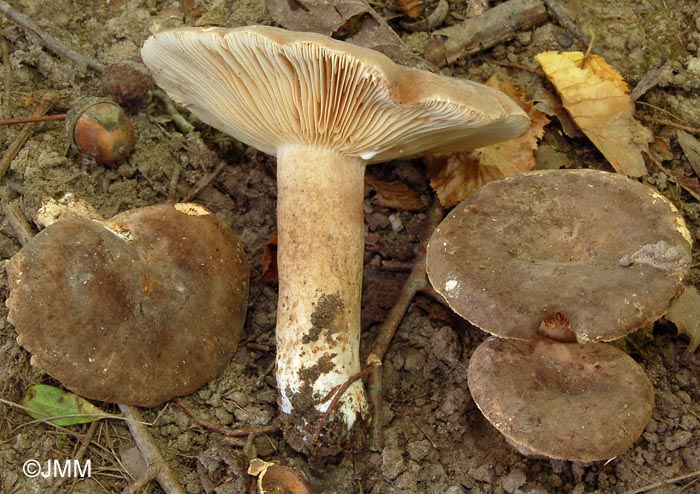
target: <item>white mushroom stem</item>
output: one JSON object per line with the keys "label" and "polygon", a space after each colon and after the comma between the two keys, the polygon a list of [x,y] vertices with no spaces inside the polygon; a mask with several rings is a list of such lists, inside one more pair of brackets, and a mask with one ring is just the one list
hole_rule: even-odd
{"label": "white mushroom stem", "polygon": [[[363,196],[365,160],[345,157],[330,149],[304,145],[287,145],[278,149],[278,204],[277,208],[279,293],[277,320],[277,380],[281,397],[281,412],[292,415],[306,412],[297,408],[311,405],[321,413],[327,410],[330,400],[322,401],[327,394],[359,371],[360,313],[364,242]],[[352,384],[341,399],[338,410],[349,431],[358,417],[365,414],[367,407],[362,382]]]}

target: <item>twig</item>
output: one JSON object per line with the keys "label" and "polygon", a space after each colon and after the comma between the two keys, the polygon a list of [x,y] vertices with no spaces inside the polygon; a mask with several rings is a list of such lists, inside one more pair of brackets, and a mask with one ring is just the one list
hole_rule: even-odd
{"label": "twig", "polygon": [[365,363],[372,369],[368,391],[369,401],[372,406],[373,419],[370,434],[370,449],[381,450],[383,446],[383,424],[382,389],[382,360],[387,351],[410,304],[417,292],[427,291],[429,287],[425,270],[426,262],[425,251],[429,237],[442,219],[443,211],[436,198],[429,212],[425,235],[416,261],[404,285],[397,301],[390,311],[381,327]]}
{"label": "twig", "polygon": [[388,348],[409,305],[416,293],[426,288],[428,284],[425,269],[425,249],[429,238],[432,232],[437,226],[442,218],[443,211],[436,199],[428,214],[428,222],[426,226],[426,235],[421,246],[420,251],[409,276],[404,285],[397,301],[390,311],[381,327],[367,358],[367,365],[373,365],[380,364]]}
{"label": "twig", "polygon": [[664,486],[674,484],[681,481],[700,476],[700,470],[698,470],[693,472],[675,477],[654,483],[637,489],[626,491],[622,494],[638,494],[646,492]]}
{"label": "twig", "polygon": [[372,367],[368,366],[348,378],[345,383],[334,388],[323,398],[322,403],[333,397],[331,402],[319,421],[316,426],[312,435],[312,440],[316,442],[323,428],[329,419],[332,413],[336,408],[340,399],[354,382],[361,379],[371,371]]}
{"label": "twig", "polygon": [[183,200],[183,202],[189,202],[197,198],[218,176],[223,170],[227,163],[221,161],[214,170],[201,178],[191,189]]}
{"label": "twig", "polygon": [[683,130],[689,133],[696,134],[700,134],[700,128],[688,126],[674,122],[670,120],[657,118],[642,114],[635,113],[635,118],[642,121],[659,125],[663,125]]}
{"label": "twig", "polygon": [[173,102],[163,91],[157,90],[151,92],[151,94],[160,100],[164,104],[166,111],[182,134],[187,134],[193,131],[194,127],[190,122],[186,120],[178,110]]}
{"label": "twig", "polygon": [[82,72],[88,67],[98,72],[103,71],[105,66],[101,62],[70,49],[53,36],[40,27],[24,14],[18,11],[2,0],[0,0],[0,14],[4,14],[8,18],[26,30],[38,37],[42,44],[51,51],[56,54],[67,59],[77,65]]}
{"label": "twig", "polygon": [[15,237],[20,244],[22,246],[26,245],[35,234],[29,222],[16,201],[14,201],[6,206],[4,212],[6,221],[11,227],[14,232]]}
{"label": "twig", "polygon": [[481,15],[468,19],[462,23],[435,31],[432,38],[425,46],[424,55],[427,60],[440,67],[448,66],[456,61],[497,45],[514,37],[518,32],[529,29],[546,21],[547,13],[542,0],[509,0],[488,10]]}
{"label": "twig", "polygon": [[[23,127],[13,141],[8,147],[6,151],[0,160],[0,180],[5,175],[15,157],[19,152],[29,138],[34,127],[34,123],[26,123]],[[56,92],[49,92],[42,98],[32,114],[32,117],[39,117],[44,115],[58,99]]]}
{"label": "twig", "polygon": [[67,114],[59,114],[57,115],[52,115],[25,117],[10,119],[0,120],[0,126],[14,125],[18,124],[27,123],[37,123],[51,121],[58,121],[67,119]]}
{"label": "twig", "polygon": [[0,49],[2,49],[2,62],[4,70],[4,96],[2,99],[2,104],[3,114],[8,114],[10,107],[10,96],[12,92],[13,80],[13,71],[10,63],[9,50],[9,44],[6,38],[2,37],[0,40]]}
{"label": "twig", "polygon": [[272,424],[267,426],[232,430],[227,430],[217,424],[199,419],[190,408],[179,399],[174,399],[173,403],[177,406],[200,426],[206,429],[214,431],[227,437],[243,437],[251,435],[258,435],[270,433],[278,431],[280,428],[277,424]]}
{"label": "twig", "polygon": [[[72,459],[75,461],[81,461],[85,455],[97,429],[99,421],[95,421],[90,423],[89,427],[82,439],[78,450]],[[55,494],[69,476],[58,476],[56,480],[47,493],[48,494]]]}
{"label": "twig", "polygon": [[143,423],[143,419],[139,411],[136,407],[130,405],[118,404],[120,409],[127,421],[128,426],[139,450],[150,470],[152,469],[153,475],[166,494],[186,494],[184,489],[177,479],[174,473],[167,464],[160,451],[149,432]]}
{"label": "twig", "polygon": [[[591,40],[580,30],[575,22],[558,4],[555,0],[543,0],[547,7],[551,12],[559,24],[561,26],[570,32],[579,42],[582,49],[591,46]],[[597,53],[594,49],[592,53]]]}
{"label": "twig", "polygon": [[171,176],[168,189],[167,202],[170,203],[176,203],[178,198],[177,189],[182,169],[179,163],[175,163]]}

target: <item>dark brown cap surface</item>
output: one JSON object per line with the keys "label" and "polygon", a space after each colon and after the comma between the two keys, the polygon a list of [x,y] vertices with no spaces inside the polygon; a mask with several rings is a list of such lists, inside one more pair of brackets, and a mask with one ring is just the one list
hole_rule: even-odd
{"label": "dark brown cap surface", "polygon": [[690,260],[690,235],[675,207],[655,190],[618,174],[589,170],[559,170],[524,173],[491,183],[473,193],[450,213],[433,234],[428,247],[427,270],[432,285],[458,314],[484,330],[498,336],[525,340],[534,338],[541,326],[561,322],[571,330],[578,342],[613,340],[656,320],[665,313],[672,299],[681,291]]}
{"label": "dark brown cap surface", "polygon": [[479,346],[471,358],[469,368],[469,387],[475,402],[488,420],[523,454],[585,462],[609,459],[628,450],[640,436],[650,419],[654,401],[652,386],[642,368],[625,353],[608,344],[591,344],[585,345],[555,342],[547,339],[528,341],[507,340],[491,337]]}
{"label": "dark brown cap surface", "polygon": [[143,406],[155,406],[175,396],[191,393],[218,375],[230,361],[241,334],[246,311],[249,270],[242,245],[230,228],[203,207],[191,203],[148,207],[124,212],[105,222],[74,216],[55,223],[38,234],[6,264],[11,292],[8,302],[9,320],[17,330],[19,343],[33,353],[31,362],[50,374],[74,392],[91,399]]}

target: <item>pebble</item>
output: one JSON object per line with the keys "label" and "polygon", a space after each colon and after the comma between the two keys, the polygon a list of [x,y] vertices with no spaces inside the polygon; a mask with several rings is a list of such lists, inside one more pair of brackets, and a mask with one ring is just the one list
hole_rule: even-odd
{"label": "pebble", "polygon": [[394,447],[388,447],[383,450],[382,457],[382,472],[385,478],[389,480],[395,480],[406,468],[406,463],[403,457],[403,452],[401,449]]}
{"label": "pebble", "polygon": [[508,473],[506,477],[502,479],[502,485],[504,490],[509,493],[513,493],[528,481],[525,473],[519,469],[513,469]]}
{"label": "pebble", "polygon": [[687,445],[691,439],[693,435],[690,431],[678,431],[664,441],[664,445],[667,450],[672,451],[678,449]]}

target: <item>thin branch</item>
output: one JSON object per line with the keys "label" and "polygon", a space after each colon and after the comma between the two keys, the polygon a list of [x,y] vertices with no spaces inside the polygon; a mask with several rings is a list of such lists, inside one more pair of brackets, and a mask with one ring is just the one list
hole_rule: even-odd
{"label": "thin branch", "polygon": [[323,398],[322,403],[333,397],[331,402],[321,418],[318,422],[314,430],[312,437],[313,442],[317,440],[323,428],[328,421],[333,411],[336,409],[340,399],[354,382],[361,379],[370,372],[372,368],[368,366],[358,372],[347,379],[345,383],[334,388]]}
{"label": "thin branch", "polygon": [[[97,429],[98,421],[95,421],[90,423],[90,424],[80,443],[80,446],[73,458],[74,461],[81,461],[85,455]],[[47,493],[48,494],[55,494],[69,477],[70,476],[58,476],[56,480]]]}
{"label": "thin branch", "polygon": [[[31,135],[34,127],[34,123],[26,123],[12,142],[8,147],[6,151],[0,160],[0,180],[5,175],[14,159]],[[40,101],[31,116],[34,117],[40,117],[44,115],[58,99],[57,93],[53,92],[48,92]]]}
{"label": "thin branch", "polygon": [[29,222],[16,201],[13,201],[5,207],[4,214],[7,222],[14,232],[16,240],[24,247],[35,234]]}
{"label": "thin branch", "polygon": [[88,67],[98,72],[102,72],[105,66],[100,62],[90,57],[81,54],[69,48],[56,38],[44,30],[28,17],[11,6],[2,0],[0,0],[0,14],[4,14],[9,19],[24,29],[37,36],[43,45],[52,52],[70,61],[79,67],[83,71]]}
{"label": "thin branch", "polygon": [[700,134],[700,128],[696,127],[692,127],[674,122],[668,119],[664,119],[652,117],[644,114],[635,113],[635,118],[644,122],[667,126],[683,130],[689,133],[696,134]]}
{"label": "thin branch", "polygon": [[390,311],[386,319],[382,325],[368,356],[366,362],[372,370],[368,391],[368,399],[372,407],[372,428],[370,432],[370,449],[381,450],[383,446],[383,424],[382,389],[382,361],[414,296],[419,292],[429,291],[430,287],[426,274],[426,257],[425,253],[428,241],[432,233],[442,219],[443,211],[436,198],[428,214],[428,222],[425,228],[424,238],[412,270],[402,289],[399,298]]}
{"label": "thin branch", "polygon": [[143,423],[143,419],[137,407],[129,405],[119,404],[118,406],[126,419],[127,424],[136,443],[137,447],[147,464],[149,469],[166,494],[186,494],[186,492],[166,462],[148,430]]}
{"label": "thin branch", "polygon": [[180,399],[174,399],[173,403],[177,406],[200,426],[206,429],[214,431],[227,437],[243,437],[253,435],[257,435],[270,433],[278,431],[280,428],[278,425],[274,424],[266,426],[232,430],[228,430],[218,425],[211,422],[205,421],[197,417],[193,411]]}
{"label": "thin branch", "polygon": [[648,485],[637,489],[626,491],[622,494],[640,494],[661,487],[677,483],[678,482],[700,476],[700,470],[697,471],[671,478]]}

